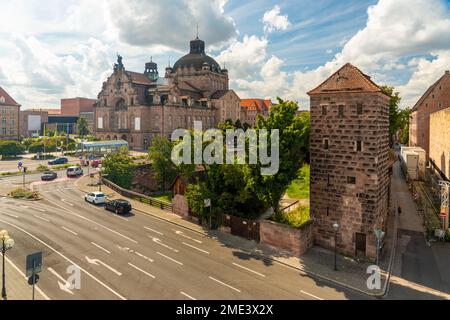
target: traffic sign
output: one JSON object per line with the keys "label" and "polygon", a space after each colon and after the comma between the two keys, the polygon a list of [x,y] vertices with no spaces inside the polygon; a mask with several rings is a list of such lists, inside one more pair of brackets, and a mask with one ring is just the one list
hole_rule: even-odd
{"label": "traffic sign", "polygon": [[211,199],[205,199],[204,202],[204,206],[207,207],[211,207]]}
{"label": "traffic sign", "polygon": [[381,229],[376,229],[374,230],[376,238],[379,240],[383,238],[385,234]]}
{"label": "traffic sign", "polygon": [[38,253],[31,254],[26,257],[26,273],[27,277],[30,277],[42,271],[42,252],[36,252]]}
{"label": "traffic sign", "polygon": [[23,164],[22,162],[18,162],[18,168],[22,168]]}

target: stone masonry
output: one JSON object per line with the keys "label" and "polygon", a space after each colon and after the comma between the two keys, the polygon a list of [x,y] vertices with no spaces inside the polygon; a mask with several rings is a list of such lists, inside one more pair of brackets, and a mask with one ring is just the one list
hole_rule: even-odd
{"label": "stone masonry", "polygon": [[311,215],[315,225],[315,243],[326,248],[334,248],[335,234],[333,224],[337,222],[339,226],[337,234],[337,248],[344,254],[372,259],[376,257],[376,239],[374,233],[375,228],[385,229],[388,209],[389,179],[388,167],[389,151],[389,98],[370,78],[351,64],[347,64],[310,93],[311,105]]}
{"label": "stone masonry", "polygon": [[433,160],[436,165],[445,176],[450,180],[450,107],[445,109],[431,114],[430,117],[430,159]]}

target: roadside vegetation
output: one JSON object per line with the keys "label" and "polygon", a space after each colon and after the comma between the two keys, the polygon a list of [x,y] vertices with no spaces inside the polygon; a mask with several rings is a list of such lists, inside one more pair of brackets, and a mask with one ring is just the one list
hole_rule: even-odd
{"label": "roadside vegetation", "polygon": [[272,220],[276,222],[288,225],[295,228],[299,228],[300,227],[310,220],[310,208],[305,206],[300,206],[289,212],[277,212],[272,216]]}
{"label": "roadside vegetation", "polygon": [[293,180],[291,184],[288,188],[286,192],[289,198],[294,199],[310,199],[310,165],[305,163],[299,171],[296,179]]}
{"label": "roadside vegetation", "polygon": [[34,197],[34,193],[26,189],[20,188],[18,188],[11,191],[10,194],[11,197],[17,199],[33,199]]}

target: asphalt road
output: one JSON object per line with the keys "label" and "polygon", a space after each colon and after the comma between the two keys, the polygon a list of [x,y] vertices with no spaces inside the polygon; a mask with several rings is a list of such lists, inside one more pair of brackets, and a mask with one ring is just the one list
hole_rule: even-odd
{"label": "asphalt road", "polygon": [[[52,299],[108,299],[191,299],[206,300],[210,299],[231,300],[287,299],[292,300],[367,299],[367,297],[300,274],[297,270],[251,256],[242,251],[228,247],[216,240],[142,213],[135,212],[127,216],[121,216],[84,202],[82,193],[76,189],[72,180],[64,179],[56,182],[39,184],[36,188],[46,200],[36,202],[25,202],[0,197],[0,229],[7,229],[15,240],[15,247],[8,252],[9,259],[24,270],[26,255],[38,251],[43,251],[43,268],[38,285]],[[64,282],[70,275],[66,271],[73,264],[81,269],[81,289],[67,289]]]}

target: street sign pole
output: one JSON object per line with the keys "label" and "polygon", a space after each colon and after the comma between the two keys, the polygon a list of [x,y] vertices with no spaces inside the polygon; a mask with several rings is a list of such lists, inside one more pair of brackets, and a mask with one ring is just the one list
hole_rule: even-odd
{"label": "street sign pole", "polygon": [[36,274],[35,270],[36,266],[36,262],[37,261],[33,260],[33,276],[32,274],[33,279],[32,294],[32,299],[34,302],[35,298],[35,286],[36,278],[35,276]]}

